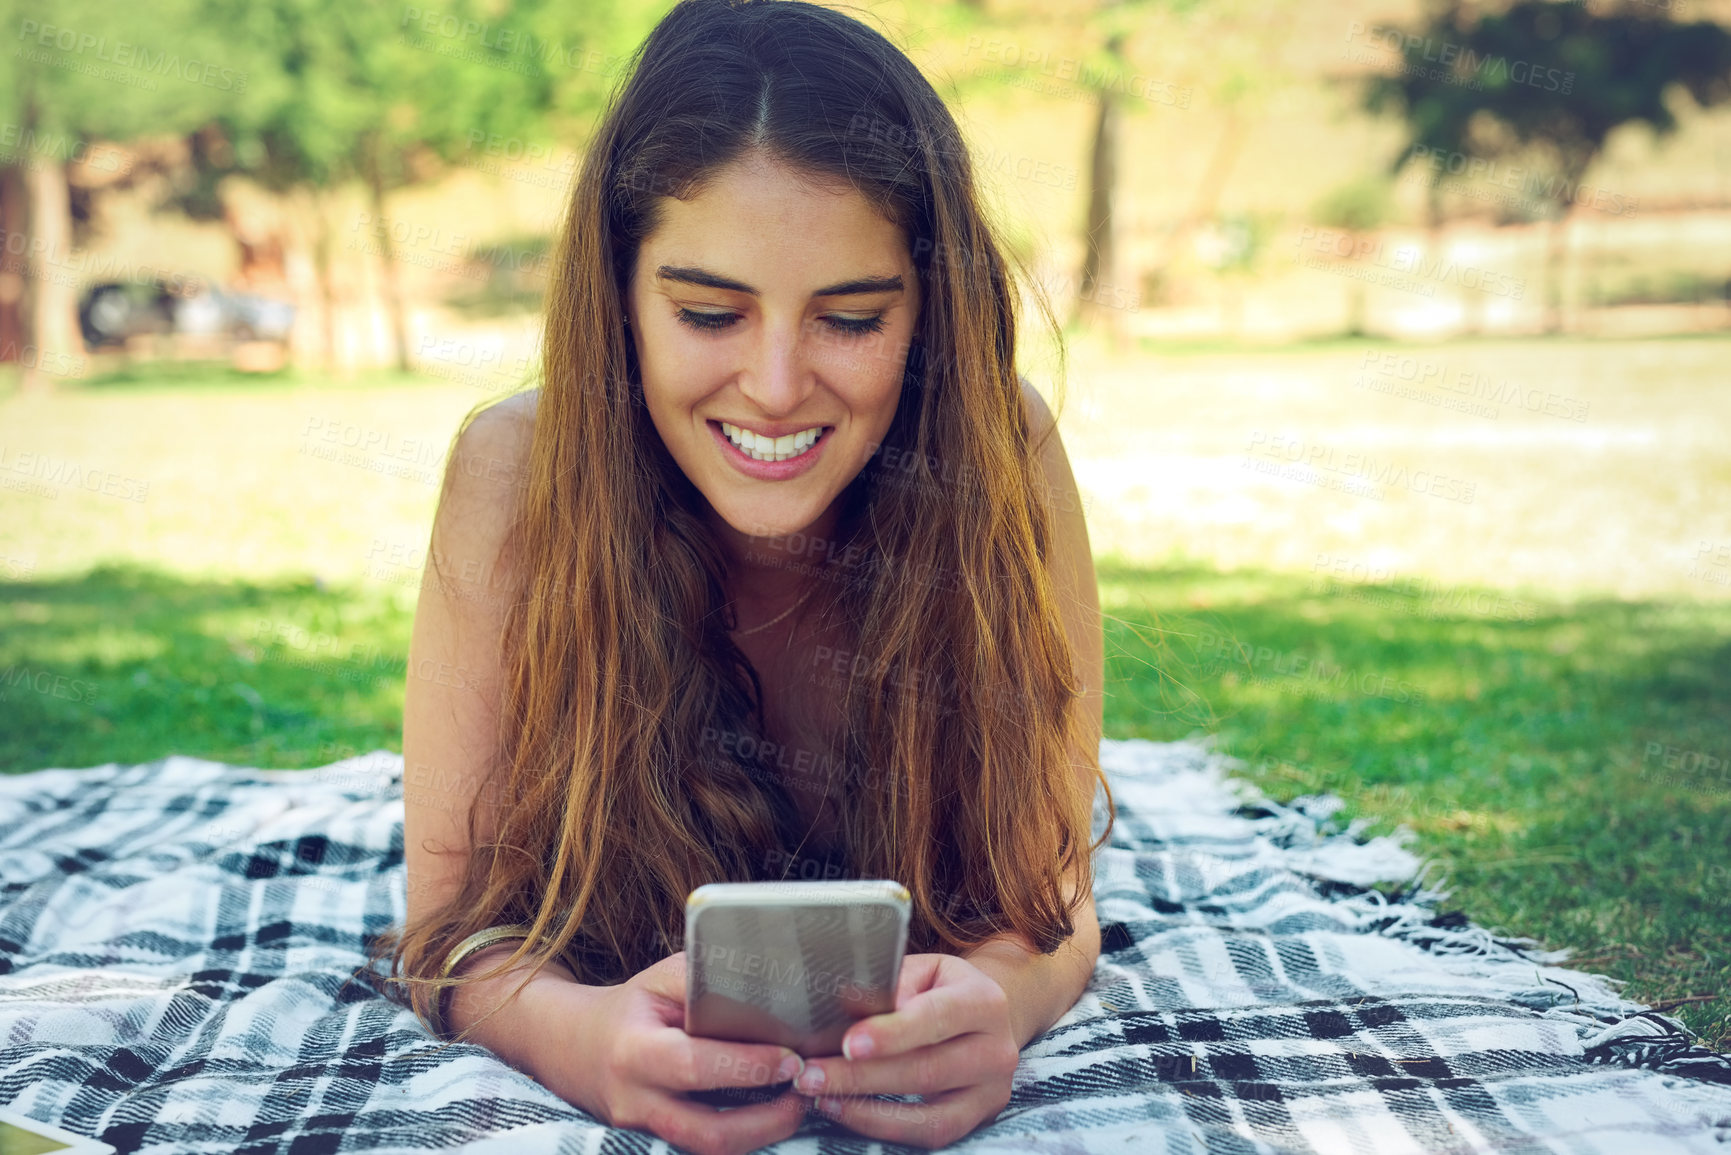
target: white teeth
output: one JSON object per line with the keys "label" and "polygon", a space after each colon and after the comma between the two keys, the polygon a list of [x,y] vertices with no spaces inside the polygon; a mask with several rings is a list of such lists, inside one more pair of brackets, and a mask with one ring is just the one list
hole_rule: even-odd
{"label": "white teeth", "polygon": [[819,440],[824,427],[814,427],[777,438],[770,438],[725,422],[719,422],[723,432],[733,444],[748,456],[760,461],[782,461],[801,455]]}

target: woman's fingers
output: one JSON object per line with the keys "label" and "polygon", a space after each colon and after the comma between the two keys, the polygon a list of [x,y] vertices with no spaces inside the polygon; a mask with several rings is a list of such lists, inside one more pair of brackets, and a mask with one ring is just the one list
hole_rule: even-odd
{"label": "woman's fingers", "polygon": [[613,1125],[647,1130],[680,1148],[701,1155],[741,1155],[789,1137],[797,1131],[807,1109],[808,1100],[790,1091],[769,1102],[738,1107],[723,1111],[664,1094],[652,1093],[635,1109],[622,1113],[623,1117],[612,1120]]}
{"label": "woman's fingers", "polygon": [[[910,956],[904,965],[895,1011],[866,1018],[850,1027],[844,1039],[844,1056],[808,1060],[794,1090],[815,1096],[817,1109],[852,1130],[874,1138],[931,1148],[954,1142],[1003,1109],[1009,1101],[1020,1053],[1009,1025],[1007,995],[997,982],[965,960],[950,956]],[[922,1096],[921,1101],[901,1102],[871,1097],[885,1093]]]}
{"label": "woman's fingers", "polygon": [[891,1012],[867,1018],[849,1029],[844,1039],[844,1054],[856,1060],[907,1052],[936,1044],[971,1029],[978,993],[946,987],[937,987],[917,995]]}
{"label": "woman's fingers", "polygon": [[946,1146],[971,1132],[982,1122],[995,1116],[1008,1101],[1006,1096],[1001,1102],[988,1087],[973,1087],[928,1097],[924,1102],[900,1102],[870,1098],[819,1098],[815,1104],[821,1113],[860,1134],[885,1141],[929,1148]]}
{"label": "woman's fingers", "polygon": [[800,1057],[789,1048],[766,1044],[747,1044],[693,1037],[676,1028],[650,1032],[631,1056],[632,1070],[642,1082],[677,1092],[728,1087],[766,1086],[793,1079],[803,1067]]}
{"label": "woman's fingers", "polygon": [[868,1059],[913,1051],[974,1030],[989,1029],[1004,1019],[1008,1000],[1001,986],[967,962],[958,959],[939,964],[915,987],[904,986],[895,1011],[866,1018],[849,1029],[844,1040],[844,1054],[853,1059]]}
{"label": "woman's fingers", "polygon": [[683,950],[669,955],[640,971],[631,981],[641,988],[664,998],[677,1000],[683,1005],[687,976],[686,955]]}
{"label": "woman's fingers", "polygon": [[1011,1041],[984,1033],[970,1033],[926,1047],[877,1059],[849,1061],[838,1057],[807,1060],[794,1089],[808,1095],[861,1095],[885,1093],[932,1094],[1009,1078],[1020,1058]]}

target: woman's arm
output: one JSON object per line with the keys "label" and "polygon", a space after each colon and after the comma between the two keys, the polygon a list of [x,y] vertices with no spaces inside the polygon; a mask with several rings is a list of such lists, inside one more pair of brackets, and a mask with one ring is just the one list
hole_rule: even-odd
{"label": "woman's arm", "polygon": [[1074,910],[1075,933],[1051,955],[1042,955],[1018,939],[1000,935],[988,940],[962,956],[1001,986],[1007,996],[1012,1035],[1019,1050],[1047,1030],[1074,1006],[1087,986],[1099,955],[1100,934],[1092,896]]}
{"label": "woman's arm", "polygon": [[463,429],[450,453],[414,618],[408,659],[403,718],[405,847],[408,916],[413,922],[444,906],[459,889],[470,852],[467,821],[470,808],[479,797],[478,825],[484,840],[498,829],[492,791],[482,790],[496,772],[491,759],[497,735],[501,675],[499,649],[505,613],[500,551],[518,503],[518,476],[525,460],[533,423],[532,394],[524,394],[484,409]]}
{"label": "woman's arm", "polygon": [[[403,719],[405,857],[408,919],[422,918],[443,906],[458,892],[471,852],[467,819],[473,805],[481,838],[490,840],[499,828],[495,789],[487,789],[502,769],[493,764],[502,677],[500,649],[508,593],[515,579],[500,551],[516,511],[533,428],[536,393],[512,396],[479,412],[463,430],[452,448],[431,535],[411,636]],[[468,1037],[530,1074],[545,1048],[535,1029],[547,1021],[541,1006],[549,986],[576,985],[570,971],[555,962],[517,995],[522,970],[456,987],[446,995],[444,1025],[451,1034],[480,1023]],[[514,941],[471,955],[459,973],[482,974],[510,956],[520,943]]]}

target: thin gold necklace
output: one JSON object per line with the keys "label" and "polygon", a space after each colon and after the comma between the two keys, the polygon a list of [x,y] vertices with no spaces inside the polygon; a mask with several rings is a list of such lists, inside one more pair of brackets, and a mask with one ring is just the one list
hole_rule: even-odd
{"label": "thin gold necklace", "polygon": [[748,636],[766,629],[784,619],[798,609],[810,596],[816,587],[814,586],[808,589],[786,609],[774,617],[749,629],[733,631],[736,637]]}

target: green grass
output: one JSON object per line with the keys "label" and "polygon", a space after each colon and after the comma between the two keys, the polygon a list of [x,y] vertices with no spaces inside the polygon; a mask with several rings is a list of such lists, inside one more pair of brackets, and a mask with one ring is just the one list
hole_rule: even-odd
{"label": "green grass", "polygon": [[[272,389],[331,385],[331,378],[325,373],[288,366],[268,371],[245,371],[235,368],[229,360],[190,361],[160,360],[128,360],[117,352],[95,355],[92,375],[76,383],[76,391],[120,392],[166,388],[175,391],[249,392]],[[370,369],[354,373],[348,388],[371,388],[415,379],[390,369]]]}
{"label": "green grass", "polygon": [[1566,603],[1539,595],[1398,585],[1339,585],[1296,576],[1175,564],[1154,570],[1102,564],[1099,572],[1108,621],[1108,734],[1167,739],[1202,733],[1248,764],[1247,776],[1279,800],[1324,790],[1338,794],[1379,833],[1404,822],[1420,836],[1414,849],[1439,864],[1457,906],[1482,925],[1576,950],[1575,964],[1628,981],[1627,995],[1658,1006],[1707,994],[1711,999],[1678,1004],[1675,1013],[1713,1047],[1731,1047],[1731,607],[1722,602],[1592,600]]}
{"label": "green grass", "polygon": [[310,580],[267,583],[200,581],[130,566],[109,566],[77,578],[0,583],[0,751],[0,771],[149,761],[175,752],[262,767],[298,768],[327,762],[382,746],[400,751],[404,672],[413,611],[390,593],[360,585],[322,589]]}
{"label": "green grass", "polygon": [[[1682,752],[1731,755],[1731,605],[1681,602],[1559,602],[1528,594],[1321,584],[1287,574],[1229,572],[1183,562],[1152,569],[1102,563],[1099,576],[1108,619],[1108,735],[1170,739],[1205,732],[1249,765],[1248,776],[1279,799],[1323,790],[1339,794],[1378,831],[1405,822],[1448,875],[1455,905],[1483,924],[1575,950],[1588,968],[1631,981],[1628,995],[1657,1005],[1708,993],[1714,1000],[1681,1004],[1675,1012],[1711,1045],[1731,1045],[1731,782]],[[413,611],[395,594],[363,584],[205,582],[132,567],[102,567],[82,576],[0,584],[0,770],[138,761],[178,752],[263,767],[308,767],[378,747],[400,750],[403,673]]]}

